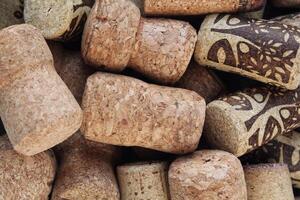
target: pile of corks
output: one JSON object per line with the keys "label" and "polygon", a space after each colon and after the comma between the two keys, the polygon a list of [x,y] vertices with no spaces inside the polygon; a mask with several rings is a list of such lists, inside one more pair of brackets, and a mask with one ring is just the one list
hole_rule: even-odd
{"label": "pile of corks", "polygon": [[300,125],[300,0],[193,0],[0,0],[0,118],[0,200],[119,200],[288,200],[299,199],[300,179],[300,134],[296,130]]}

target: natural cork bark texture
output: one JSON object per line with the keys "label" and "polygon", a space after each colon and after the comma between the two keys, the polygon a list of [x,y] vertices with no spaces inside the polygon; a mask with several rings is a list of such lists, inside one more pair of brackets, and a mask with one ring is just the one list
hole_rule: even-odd
{"label": "natural cork bark texture", "polygon": [[244,167],[245,177],[247,186],[247,190],[248,200],[294,200],[294,198],[291,181],[289,174],[288,167],[284,164],[260,164],[258,165],[250,165]]}
{"label": "natural cork bark texture", "polygon": [[6,28],[0,31],[0,96],[0,115],[6,129],[9,138],[17,152],[27,155],[34,155],[50,148],[66,139],[74,133],[80,126],[82,119],[82,112],[80,107],[71,93],[54,69],[52,55],[43,37],[37,29],[30,25],[22,24],[24,25],[17,25]]}
{"label": "natural cork bark texture", "polygon": [[194,151],[197,147],[201,135],[205,114],[205,102],[202,97],[191,91],[148,84],[140,80],[124,76],[105,73],[96,73],[88,78],[87,84],[85,89],[82,106],[84,111],[84,118],[81,130],[87,139],[110,144],[126,146],[138,146],[166,152],[180,154]]}
{"label": "natural cork bark texture", "polygon": [[43,35],[46,39],[55,40],[61,40],[63,41],[70,40],[78,36],[82,33],[84,25],[90,10],[90,7],[84,1],[80,0],[48,0],[44,1],[38,0],[24,0],[24,18],[26,23],[31,24],[40,29]]}
{"label": "natural cork bark texture", "polygon": [[0,3],[0,29],[13,25],[17,24],[24,23],[23,14],[23,0],[1,0]]}
{"label": "natural cork bark texture", "polygon": [[210,144],[216,148],[228,151],[238,156],[240,156],[257,148],[265,144],[278,135],[286,133],[300,126],[300,108],[299,104],[300,100],[300,89],[293,91],[285,91],[275,88],[266,88],[257,88],[249,89],[226,96],[210,103],[207,107],[205,127],[205,136]]}
{"label": "natural cork bark texture", "polygon": [[0,136],[0,175],[1,179],[0,184],[0,199],[6,200],[11,199],[20,199],[43,200],[47,200],[52,188],[52,183],[54,179],[56,167],[56,161],[54,155],[51,151],[46,151],[31,157],[21,155],[14,151],[7,137],[8,136]]}
{"label": "natural cork bark texture", "polygon": [[299,8],[300,6],[300,0],[271,0],[272,4],[277,7],[294,7]]}
{"label": "natural cork bark texture", "polygon": [[300,27],[300,13],[297,13],[293,14],[282,16],[272,19],[272,20],[277,21],[281,23],[289,25],[298,27],[299,29]]}
{"label": "natural cork bark texture", "polygon": [[155,162],[151,163],[137,163],[129,164],[117,167],[117,174],[120,187],[121,195],[121,200],[127,200],[131,199],[132,200],[143,199],[145,200],[149,199],[162,200],[166,200],[170,199],[169,197],[168,184],[167,178],[168,164],[164,162]]}
{"label": "natural cork bark texture", "polygon": [[299,49],[300,37],[300,29],[289,25],[284,25],[278,22],[251,19],[230,15],[209,15],[204,21],[199,32],[195,53],[195,59],[200,64],[210,66],[219,70],[235,73],[266,83],[271,84],[292,90],[298,87],[300,80],[300,73],[299,69],[300,65],[300,53]]}
{"label": "natural cork bark texture", "polygon": [[145,14],[152,15],[200,15],[212,13],[221,13],[242,12],[256,10],[262,7],[264,3],[264,0],[225,0],[227,1],[221,0],[144,0],[144,10]]}
{"label": "natural cork bark texture", "polygon": [[236,157],[229,153],[216,150],[202,150],[194,153],[188,156],[177,159],[171,165],[169,171],[169,180],[171,199],[174,200],[210,200],[214,199],[223,200],[247,200],[247,192],[243,169],[241,163]]}

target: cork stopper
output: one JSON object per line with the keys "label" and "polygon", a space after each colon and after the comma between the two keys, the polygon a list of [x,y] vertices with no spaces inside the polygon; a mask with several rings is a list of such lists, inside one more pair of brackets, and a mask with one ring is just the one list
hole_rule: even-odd
{"label": "cork stopper", "polygon": [[21,0],[1,0],[0,3],[0,29],[13,25],[18,24],[24,23],[23,14],[23,1]]}

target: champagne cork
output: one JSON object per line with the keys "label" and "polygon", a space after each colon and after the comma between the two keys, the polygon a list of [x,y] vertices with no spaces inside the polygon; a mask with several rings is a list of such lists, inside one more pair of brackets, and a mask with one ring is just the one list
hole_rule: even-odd
{"label": "champagne cork", "polygon": [[300,81],[300,75],[299,70],[300,64],[299,37],[300,29],[296,27],[288,25],[284,25],[279,22],[249,19],[238,16],[228,15],[209,15],[203,22],[199,32],[195,53],[195,59],[201,65],[206,65],[224,71],[238,74],[259,81],[292,90],[296,89],[299,85]]}
{"label": "champagne cork", "polygon": [[205,102],[203,98],[194,92],[182,89],[172,88],[148,84],[140,80],[120,75],[111,74],[98,72],[88,78],[87,84],[84,93],[82,106],[84,113],[84,118],[81,130],[87,139],[98,142],[116,145],[127,146],[137,146],[176,154],[180,154],[194,151],[197,147],[201,135],[205,114]]}
{"label": "champagne cork", "polygon": [[258,165],[250,165],[244,167],[245,177],[247,186],[247,190],[248,200],[294,200],[294,198],[291,181],[288,169],[286,165],[282,164],[260,164]]}
{"label": "champagne cork", "polygon": [[79,129],[82,119],[82,112],[77,102],[67,87],[56,72],[53,66],[53,58],[49,49],[44,39],[38,30],[30,25],[22,24],[24,25],[16,25],[0,30],[0,115],[6,129],[9,138],[15,150],[22,154],[30,156],[41,152],[48,149],[65,140]]}
{"label": "champagne cork", "polygon": [[125,69],[127,65],[131,68],[141,73],[154,81],[166,84],[172,84],[179,80],[185,71],[191,59],[197,38],[196,30],[186,22],[176,20],[162,19],[150,19],[142,18],[138,7],[132,2],[128,0],[97,0],[89,16],[84,30],[82,42],[82,55],[86,63],[109,71],[119,72]]}
{"label": "champagne cork", "polygon": [[0,30],[3,28],[13,25],[17,24],[24,23],[23,14],[23,0],[1,0],[0,3]]}
{"label": "champagne cork", "polygon": [[204,150],[202,151],[198,151],[190,155],[175,160],[171,165],[169,171],[169,180],[171,199],[174,200],[199,200],[197,199],[206,200],[216,199],[221,200],[247,200],[247,190],[242,166],[240,162],[236,157],[229,153],[217,150]]}
{"label": "champagne cork", "polygon": [[293,13],[295,14],[291,14],[283,16],[277,17],[271,20],[277,21],[281,23],[286,24],[300,28],[300,13]]}
{"label": "champagne cork", "polygon": [[84,25],[90,10],[91,5],[83,0],[49,0],[45,1],[37,0],[24,0],[24,18],[26,23],[34,26],[41,30],[42,33],[45,38],[51,40],[55,40],[68,41],[80,36],[83,30]]}
{"label": "champagne cork", "polygon": [[14,151],[7,137],[8,136],[0,136],[0,175],[1,179],[0,184],[0,199],[12,200],[17,199],[47,200],[51,191],[52,185],[55,175],[56,165],[56,161],[54,155],[51,151],[46,151],[36,155],[29,157],[19,154]]}
{"label": "champagne cork", "polygon": [[168,164],[164,162],[154,162],[152,163],[135,163],[119,166],[117,168],[117,174],[120,187],[121,195],[121,200],[134,200],[145,199],[166,200],[170,199],[169,196],[168,185],[167,178]]}
{"label": "champagne cork", "polygon": [[299,8],[300,6],[300,0],[271,0],[272,4],[277,7],[294,7]]}
{"label": "champagne cork", "polygon": [[262,7],[265,0],[226,0],[228,1],[220,0],[193,0],[195,1],[187,0],[144,0],[144,12],[149,15],[202,15],[212,13],[225,13],[242,12],[256,10]]}
{"label": "champagne cork", "polygon": [[293,91],[286,91],[282,89],[261,87],[259,88],[247,89],[241,92],[237,92],[214,101],[207,105],[206,119],[204,135],[208,141],[213,147],[230,152],[237,156],[240,156],[257,148],[265,144],[278,135],[286,133],[300,126],[300,89]]}

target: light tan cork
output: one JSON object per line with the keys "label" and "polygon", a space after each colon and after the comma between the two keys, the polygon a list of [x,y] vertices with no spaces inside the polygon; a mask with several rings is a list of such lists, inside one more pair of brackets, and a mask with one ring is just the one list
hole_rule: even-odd
{"label": "light tan cork", "polygon": [[214,199],[223,200],[247,200],[247,190],[242,166],[240,162],[236,157],[229,153],[217,150],[202,150],[204,151],[199,151],[187,156],[179,158],[171,164],[168,175],[169,177],[170,192],[172,200],[210,200]]}
{"label": "light tan cork", "polygon": [[49,0],[45,1],[37,0],[24,0],[24,16],[25,22],[34,26],[41,30],[42,34],[46,39],[55,40],[64,40],[62,41],[70,40],[81,35],[84,25],[90,10],[90,6],[85,1],[79,0]]}
{"label": "light tan cork", "polygon": [[1,179],[0,184],[0,199],[7,200],[23,199],[40,200],[47,200],[52,188],[52,183],[54,179],[56,167],[56,161],[54,155],[51,151],[46,151],[36,155],[29,157],[19,154],[14,151],[7,137],[8,136],[0,136],[0,175]]}
{"label": "light tan cork", "polygon": [[152,15],[200,15],[212,13],[223,13],[242,12],[247,11],[256,10],[262,7],[265,0],[225,0],[227,1],[221,0],[192,0],[194,1],[188,0],[144,0],[144,10],[145,14]]}
{"label": "light tan cork", "polygon": [[244,166],[244,170],[247,187],[248,200],[294,200],[294,198],[291,181],[289,174],[288,167],[284,164],[261,164],[255,165]]}
{"label": "light tan cork", "polygon": [[259,88],[247,89],[241,92],[237,92],[214,101],[210,103],[207,107],[204,136],[207,140],[209,144],[216,148],[230,152],[237,156],[240,156],[257,148],[265,144],[278,135],[286,133],[300,126],[300,109],[299,105],[300,99],[300,89],[293,91],[285,91],[275,88],[267,88],[263,87]]}
{"label": "light tan cork", "polygon": [[17,24],[24,23],[23,14],[23,0],[1,0],[0,3],[0,29],[13,25]]}
{"label": "light tan cork", "polygon": [[117,174],[120,187],[121,195],[121,200],[132,200],[145,199],[166,200],[170,199],[169,196],[167,177],[168,165],[166,162],[148,162],[150,163],[144,162],[146,163],[133,163],[125,165],[119,166],[117,168]]}
{"label": "light tan cork", "polygon": [[298,36],[300,29],[289,25],[285,25],[278,22],[261,20],[249,19],[233,15],[208,15],[205,19],[201,26],[195,51],[195,59],[201,65],[205,65],[220,70],[237,74],[266,83],[292,90],[296,89],[299,85],[300,81],[300,53],[299,48],[300,44],[300,40]]}
{"label": "light tan cork", "polygon": [[16,25],[0,30],[0,106],[0,115],[3,122],[9,138],[15,150],[20,153],[26,155],[33,155],[48,149],[65,140],[79,129],[82,119],[82,112],[74,97],[67,87],[56,72],[53,66],[53,58],[49,49],[42,35],[37,29],[30,25],[22,24],[24,25]]}
{"label": "light tan cork", "polygon": [[87,139],[104,143],[125,146],[138,146],[176,154],[180,154],[194,151],[197,147],[201,135],[205,114],[205,102],[203,98],[194,92],[182,89],[172,88],[148,84],[140,80],[124,76],[99,72],[89,77],[87,83],[84,94],[82,106],[84,113],[84,118],[81,130]]}
{"label": "light tan cork", "polygon": [[300,13],[293,13],[295,14],[291,14],[287,15],[274,18],[271,20],[277,21],[281,23],[286,24],[300,28]]}
{"label": "light tan cork", "polygon": [[277,7],[294,7],[299,8],[300,6],[300,0],[271,0],[272,4]]}

